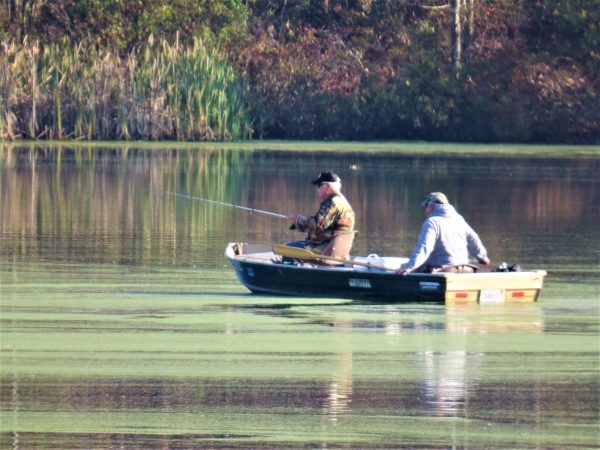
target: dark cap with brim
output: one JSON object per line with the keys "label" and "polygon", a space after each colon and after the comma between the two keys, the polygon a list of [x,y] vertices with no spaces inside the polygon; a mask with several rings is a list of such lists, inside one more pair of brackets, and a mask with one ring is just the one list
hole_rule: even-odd
{"label": "dark cap with brim", "polygon": [[330,171],[326,171],[328,172],[324,172],[320,173],[317,179],[312,181],[311,183],[315,185],[317,185],[323,183],[329,183],[341,181],[337,174],[334,173]]}

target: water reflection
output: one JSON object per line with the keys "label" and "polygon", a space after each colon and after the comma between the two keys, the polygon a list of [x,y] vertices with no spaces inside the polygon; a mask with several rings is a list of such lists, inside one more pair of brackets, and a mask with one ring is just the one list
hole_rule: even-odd
{"label": "water reflection", "polygon": [[[388,335],[395,335],[399,334],[402,330],[402,326],[401,322],[392,318],[389,318],[391,319],[386,321],[385,329],[385,333]],[[398,316],[400,312],[391,310],[388,314],[392,316]]]}
{"label": "water reflection", "polygon": [[[339,353],[333,356],[338,365],[332,380],[258,377],[248,378],[112,376],[87,375],[58,377],[44,375],[17,380],[5,374],[2,381],[2,408],[12,414],[12,424],[3,423],[3,430],[12,429],[9,446],[4,433],[4,448],[94,448],[116,446],[132,448],[273,448],[273,433],[279,433],[277,447],[299,446],[285,440],[297,429],[306,434],[305,446],[339,447],[340,441],[329,440],[335,435],[333,429],[320,438],[318,430],[321,425],[335,427],[346,438],[341,442],[352,448],[377,448],[386,438],[399,443],[408,436],[423,448],[443,441],[448,446],[481,448],[489,436],[481,428],[511,424],[499,447],[510,447],[509,441],[528,448],[548,448],[562,433],[556,430],[548,436],[548,423],[576,420],[580,425],[582,442],[592,443],[594,433],[586,424],[595,428],[596,412],[588,407],[598,401],[593,380],[570,382],[522,378],[526,371],[494,381],[485,370],[502,371],[508,363],[523,368],[519,354],[504,357],[491,366],[485,362],[486,354],[459,350],[415,352],[412,357],[422,372],[417,376],[409,378],[365,379],[353,383],[352,373],[357,371],[352,362],[353,353]],[[427,419],[470,419],[466,421],[433,422]],[[530,372],[539,362],[527,355]],[[76,422],[62,422],[61,418],[73,417]],[[427,428],[427,436],[422,436],[423,427]],[[31,432],[34,427],[44,431]]]}
{"label": "water reflection", "polygon": [[495,262],[558,263],[566,245],[579,252],[583,263],[596,264],[597,256],[589,249],[596,245],[600,198],[600,159],[592,157],[557,158],[518,158],[346,152],[311,153],[244,149],[107,149],[87,147],[29,148],[3,144],[0,150],[2,181],[0,230],[4,255],[19,260],[24,258],[84,262],[114,262],[124,264],[217,265],[227,242],[236,241],[261,243],[286,242],[296,237],[283,220],[165,194],[175,192],[287,214],[291,211],[312,212],[318,203],[308,181],[325,167],[337,170],[344,180],[344,193],[355,208],[360,235],[355,244],[355,254],[409,255],[424,218],[418,201],[430,190],[442,189],[482,237]]}
{"label": "water reflection", "polygon": [[[598,443],[597,254],[600,184],[598,158],[519,158],[408,153],[268,151],[245,149],[102,149],[78,147],[22,149],[1,144],[0,247],[2,279],[1,448],[377,448],[403,445],[424,448],[590,448]],[[400,305],[328,299],[296,299],[250,295],[241,288],[221,255],[227,241],[286,242],[294,238],[284,223],[165,195],[165,189],[278,212],[313,211],[318,201],[306,181],[325,168],[341,171],[345,192],[358,213],[357,254],[398,255],[412,250],[424,216],[418,202],[427,191],[444,190],[479,232],[495,259],[563,270],[549,284],[551,294],[536,304],[488,305]]]}
{"label": "water reflection", "polygon": [[[466,417],[465,409],[469,398],[475,391],[474,382],[466,383],[467,351],[457,351],[439,352],[427,351],[422,353],[422,362],[424,369],[422,388],[423,394],[430,413],[435,416],[442,417]],[[471,356],[469,362],[470,379],[476,378],[476,359]]]}
{"label": "water reflection", "polygon": [[[395,304],[379,305],[361,301],[342,301],[335,305],[314,303],[304,304],[300,302],[292,303],[249,305],[240,306],[233,309],[250,311],[255,314],[290,319],[301,319],[304,323],[342,329],[367,330],[384,333],[389,336],[395,336],[403,333],[419,331],[426,332],[443,332],[463,334],[496,333],[542,333],[546,330],[544,313],[538,304],[517,303],[493,305],[465,304],[428,305],[422,309]],[[366,318],[348,319],[336,319],[315,308],[326,307],[353,312],[354,314],[367,316]],[[214,309],[227,310],[233,307],[226,305],[215,305]],[[368,317],[377,314],[377,319]],[[228,334],[233,331],[228,329]]]}
{"label": "water reflection", "polygon": [[544,316],[539,306],[535,304],[513,303],[515,304],[489,305],[467,305],[447,304],[445,308],[447,318],[445,331],[455,333],[544,333]]}
{"label": "water reflection", "polygon": [[353,389],[352,376],[352,352],[336,354],[335,359],[340,367],[333,380],[328,383],[327,394],[323,406],[323,410],[331,422],[336,423],[341,415],[351,414],[351,406]]}
{"label": "water reflection", "polygon": [[12,407],[12,421],[11,428],[12,446],[11,448],[15,450],[19,449],[19,434],[18,430],[20,429],[18,421],[19,407],[20,400],[19,395],[19,373],[13,373],[14,380],[11,385],[11,394],[10,399]]}

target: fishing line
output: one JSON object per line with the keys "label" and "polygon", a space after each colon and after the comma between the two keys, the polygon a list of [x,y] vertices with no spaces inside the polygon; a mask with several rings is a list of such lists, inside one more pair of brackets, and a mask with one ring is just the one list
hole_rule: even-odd
{"label": "fishing line", "polygon": [[183,194],[170,192],[168,191],[163,191],[167,194],[188,198],[207,202],[240,209],[253,213],[253,212],[279,217],[288,219],[286,215],[258,209],[218,201]]}

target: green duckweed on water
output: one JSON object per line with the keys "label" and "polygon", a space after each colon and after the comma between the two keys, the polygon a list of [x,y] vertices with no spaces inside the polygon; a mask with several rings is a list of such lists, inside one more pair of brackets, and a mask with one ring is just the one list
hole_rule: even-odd
{"label": "green duckweed on water", "polygon": [[[320,445],[381,448],[401,442],[420,447],[447,445],[470,447],[592,446],[597,436],[597,306],[582,289],[574,306],[564,306],[564,285],[548,283],[538,304],[520,305],[469,306],[372,304],[334,299],[287,298],[246,294],[229,270],[130,271],[114,265],[88,266],[84,278],[74,281],[70,264],[19,264],[14,272],[2,271],[2,448],[14,447],[16,426],[22,446],[34,446],[43,435],[45,445],[131,445],[139,448],[177,445],[229,447]],[[199,289],[193,281],[203,275],[210,282]]]}
{"label": "green duckweed on water", "polygon": [[[397,144],[326,144],[270,143],[263,152],[232,143],[227,146],[127,147],[7,145],[1,146],[0,283],[0,448],[141,448],[146,449],[233,448],[597,448],[600,436],[599,319],[598,221],[600,217],[600,159],[594,149],[516,148],[511,155],[456,151],[457,146]],[[548,271],[539,302],[526,304],[467,305],[374,303],[338,299],[251,295],[239,282],[223,252],[228,242],[285,243],[302,237],[284,221],[165,194],[169,191],[282,213],[314,213],[318,204],[310,179],[327,168],[343,178],[343,192],[356,210],[359,235],[352,250],[354,255],[409,256],[424,218],[420,202],[428,192],[442,190],[480,235],[494,264],[505,262]]]}

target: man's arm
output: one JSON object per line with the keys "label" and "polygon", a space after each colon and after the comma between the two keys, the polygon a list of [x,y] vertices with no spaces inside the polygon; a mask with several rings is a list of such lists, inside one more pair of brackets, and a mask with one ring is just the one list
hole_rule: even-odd
{"label": "man's arm", "polygon": [[410,272],[424,264],[431,254],[435,246],[438,236],[437,224],[431,220],[426,220],[423,225],[419,238],[419,240],[408,262],[403,264],[401,268],[396,270],[395,273],[406,273]]}
{"label": "man's arm", "polygon": [[469,252],[481,263],[485,265],[489,264],[490,261],[487,255],[487,251],[483,245],[479,237],[475,231],[466,223],[466,227],[467,247]]}
{"label": "man's arm", "polygon": [[339,210],[331,200],[326,201],[321,203],[319,211],[313,216],[306,216],[298,215],[295,223],[298,230],[302,232],[309,232],[315,234],[317,234],[331,227],[338,218],[339,214]]}

